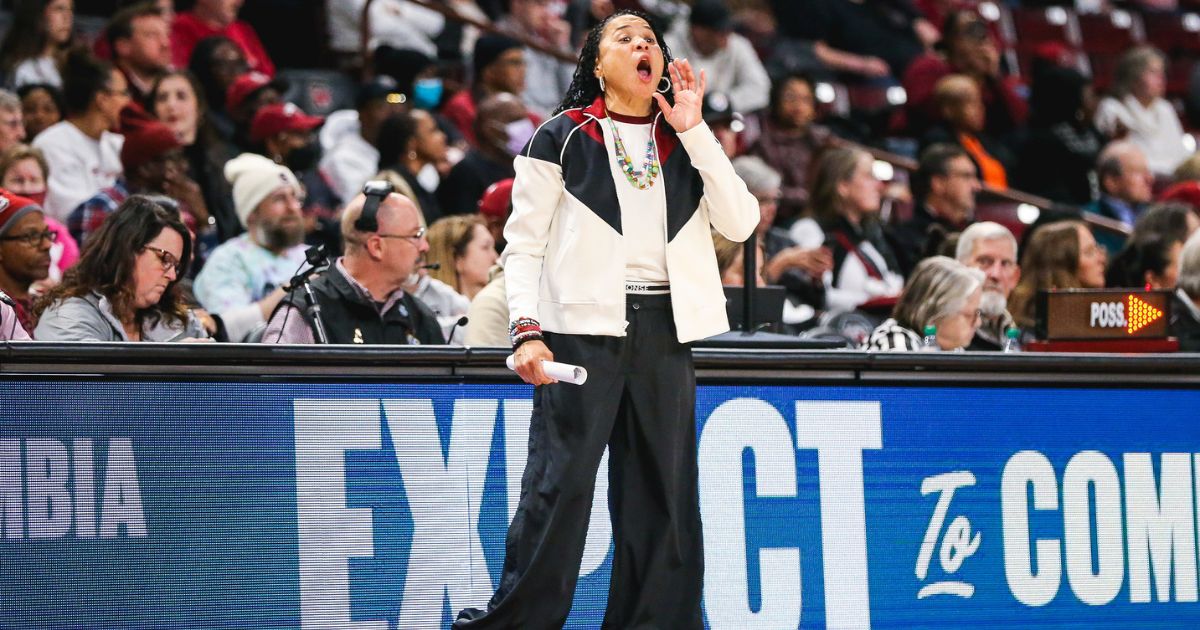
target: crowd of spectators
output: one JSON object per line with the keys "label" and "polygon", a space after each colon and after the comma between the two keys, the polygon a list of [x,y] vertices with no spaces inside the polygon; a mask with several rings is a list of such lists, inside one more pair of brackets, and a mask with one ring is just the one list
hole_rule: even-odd
{"label": "crowd of spectators", "polygon": [[[1175,291],[1175,325],[1185,350],[1200,346],[1200,162],[1185,105],[1191,96],[1169,80],[1192,52],[1139,40],[1103,65],[1069,37],[1021,41],[1021,16],[1037,16],[1046,3],[992,0],[375,0],[364,18],[365,0],[288,3],[296,20],[263,19],[240,0],[147,1],[12,0],[0,49],[0,285],[0,337],[37,340],[220,341],[383,343],[506,345],[508,321],[500,256],[517,158],[541,123],[557,114],[586,30],[619,9],[641,10],[662,25],[666,45],[709,78],[703,116],[760,206],[755,284],[781,286],[786,297],[772,329],[792,335],[830,337],[869,350],[998,350],[1015,330],[1027,341],[1035,328],[1037,293],[1047,289],[1134,287]],[[317,332],[304,295],[289,282],[319,258],[318,245],[327,265],[309,284],[323,300],[342,301],[335,330]],[[1181,16],[1175,2],[1080,3],[1090,10],[1158,20]],[[725,284],[744,286],[744,247],[713,234]],[[1042,197],[1040,213],[1018,215],[1002,202],[1012,190]],[[316,42],[289,35],[303,17],[325,29]],[[104,28],[82,27],[74,12],[97,6]],[[304,80],[305,73],[322,73],[338,90]],[[375,180],[386,181],[393,193],[363,190]],[[316,47],[322,60],[315,69],[303,47]]]}

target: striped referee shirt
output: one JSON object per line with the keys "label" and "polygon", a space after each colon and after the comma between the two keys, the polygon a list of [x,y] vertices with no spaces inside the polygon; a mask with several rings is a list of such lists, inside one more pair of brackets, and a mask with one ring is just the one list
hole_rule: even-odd
{"label": "striped referee shirt", "polygon": [[922,338],[913,331],[899,325],[895,319],[889,318],[879,325],[871,334],[862,349],[869,351],[920,351],[923,342]]}

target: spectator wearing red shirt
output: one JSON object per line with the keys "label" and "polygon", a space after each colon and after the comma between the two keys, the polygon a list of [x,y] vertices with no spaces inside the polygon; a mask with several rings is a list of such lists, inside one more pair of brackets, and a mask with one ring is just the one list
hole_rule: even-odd
{"label": "spectator wearing red shirt", "polygon": [[[121,10],[138,5],[149,4],[157,8],[159,14],[165,20],[168,32],[176,14],[173,0],[120,0],[117,4],[117,9]],[[96,38],[92,45],[93,54],[100,59],[112,60],[112,50],[109,40],[106,27]]]}
{"label": "spectator wearing red shirt", "polygon": [[[501,35],[485,35],[476,42],[473,58],[473,82],[471,87],[461,91],[447,101],[442,113],[445,118],[451,121],[473,147],[477,142],[474,125],[478,103],[490,95],[498,93],[509,93],[519,97],[525,87],[525,72],[526,60],[523,47],[517,40]],[[527,117],[537,126],[542,120],[530,112]]]}
{"label": "spectator wearing red shirt", "polygon": [[999,50],[984,21],[975,13],[968,11],[956,11],[949,13],[943,26],[943,38],[939,45],[943,53],[928,53],[914,60],[903,76],[903,86],[907,92],[906,121],[898,121],[896,125],[918,136],[939,118],[934,96],[934,88],[941,79],[950,74],[964,74],[974,79],[979,86],[986,111],[986,132],[999,139],[1004,139],[1027,123],[1028,108],[1024,100],[1016,93],[1016,81],[1001,76]]}
{"label": "spectator wearing red shirt", "polygon": [[225,36],[237,44],[244,54],[250,69],[273,77],[276,70],[252,25],[236,19],[244,0],[197,0],[192,10],[177,14],[172,26],[172,42],[174,63],[176,67],[186,67],[197,43],[204,38],[216,35]]}

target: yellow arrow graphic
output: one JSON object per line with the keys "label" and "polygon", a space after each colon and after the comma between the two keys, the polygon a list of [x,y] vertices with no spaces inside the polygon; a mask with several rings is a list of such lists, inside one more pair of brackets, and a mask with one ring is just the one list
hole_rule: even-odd
{"label": "yellow arrow graphic", "polygon": [[1144,327],[1157,320],[1163,316],[1163,312],[1135,296],[1131,294],[1127,298],[1127,307],[1126,311],[1127,327],[1127,333],[1132,334]]}

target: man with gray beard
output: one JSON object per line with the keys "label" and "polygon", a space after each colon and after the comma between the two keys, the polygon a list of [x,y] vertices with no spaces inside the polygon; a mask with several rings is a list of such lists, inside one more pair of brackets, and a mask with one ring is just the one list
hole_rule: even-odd
{"label": "man with gray beard", "polygon": [[265,323],[285,294],[281,287],[291,279],[305,262],[304,223],[301,209],[302,189],[291,170],[260,155],[246,153],[228,162],[223,172],[231,185],[237,214],[247,232],[216,247],[195,279],[194,292],[199,302],[213,315],[219,317],[230,341],[241,341],[251,332]]}
{"label": "man with gray beard", "polygon": [[997,351],[1001,349],[1008,329],[1015,326],[1013,319],[1007,308],[1007,300],[1020,279],[1020,268],[1017,261],[1018,245],[1016,239],[1007,228],[995,222],[981,222],[972,225],[962,232],[957,244],[956,257],[960,262],[983,271],[986,279],[984,284],[980,307],[982,322],[968,350],[984,350]]}

